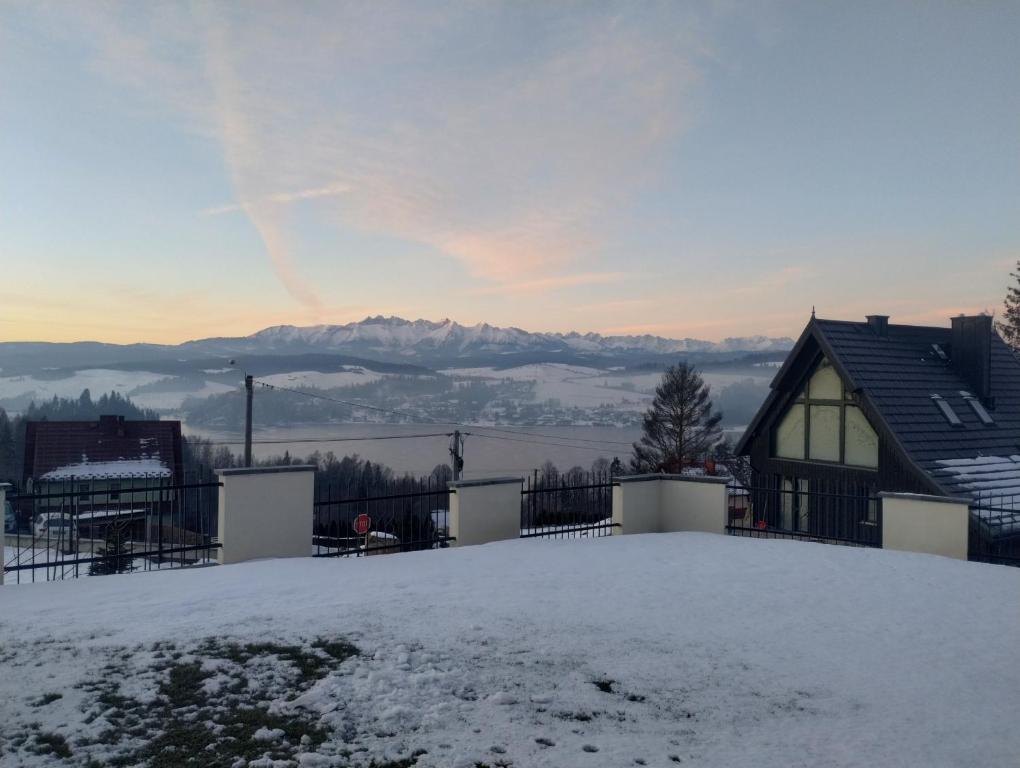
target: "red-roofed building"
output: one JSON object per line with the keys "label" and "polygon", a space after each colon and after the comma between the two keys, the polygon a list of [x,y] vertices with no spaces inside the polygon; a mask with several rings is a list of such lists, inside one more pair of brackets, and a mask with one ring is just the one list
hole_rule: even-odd
{"label": "red-roofed building", "polygon": [[179,421],[131,421],[119,416],[103,416],[97,421],[31,421],[27,423],[23,487],[38,498],[34,514],[49,512],[74,515],[79,521],[94,520],[115,514],[119,519],[136,512],[139,517],[159,509],[174,499],[174,491],[152,490],[180,484],[183,478],[181,426]]}

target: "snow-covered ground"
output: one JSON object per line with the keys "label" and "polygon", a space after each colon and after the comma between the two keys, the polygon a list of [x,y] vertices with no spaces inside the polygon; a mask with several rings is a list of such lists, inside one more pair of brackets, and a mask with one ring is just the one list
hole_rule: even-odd
{"label": "snow-covered ground", "polygon": [[263,376],[260,380],[275,385],[294,387],[307,387],[323,389],[360,385],[374,382],[386,377],[382,373],[371,371],[359,366],[345,366],[342,371],[329,372],[311,371],[301,371]]}
{"label": "snow-covered ground", "polygon": [[[559,400],[564,406],[588,408],[604,405],[624,406],[634,410],[642,410],[647,407],[656,388],[662,381],[662,371],[631,372],[555,363],[539,363],[504,369],[485,367],[449,369],[442,372],[451,376],[497,380],[535,381],[534,401],[541,402],[551,399]],[[740,373],[702,372],[703,378],[715,392],[735,383],[751,380],[766,382],[770,379],[764,374],[757,376]]]}
{"label": "snow-covered ground", "polygon": [[[559,400],[566,407],[576,407],[589,408],[604,405],[628,406],[635,411],[646,408],[651,398],[632,387],[625,388],[629,379],[594,368],[555,363],[544,363],[520,366],[508,369],[482,368],[451,369],[444,371],[447,375],[495,380],[535,381],[534,401]],[[656,384],[661,378],[661,374],[656,377]]]}
{"label": "snow-covered ground", "polygon": [[1015,722],[1020,706],[1020,570],[889,551],[695,534],[665,534],[563,541],[527,540],[477,547],[344,560],[301,559],[0,588],[0,762],[5,766],[105,763],[119,750],[129,754],[128,764],[178,765],[206,738],[207,765],[496,766],[582,768],[609,766],[1017,766],[1020,734]]}
{"label": "snow-covered ground", "polygon": [[161,410],[172,410],[180,408],[185,399],[190,397],[203,399],[211,396],[239,390],[241,383],[233,385],[215,381],[205,381],[197,382],[188,379],[178,378],[174,383],[180,388],[155,391],[146,391],[129,393],[131,400],[139,407]]}
{"label": "snow-covered ground", "polygon": [[82,369],[65,378],[55,379],[39,378],[31,376],[0,377],[0,398],[14,398],[22,396],[32,396],[38,404],[55,396],[65,398],[78,398],[84,389],[90,389],[93,396],[97,398],[102,394],[116,391],[126,395],[136,388],[168,378],[164,374],[142,371],[130,371],[99,369]]}

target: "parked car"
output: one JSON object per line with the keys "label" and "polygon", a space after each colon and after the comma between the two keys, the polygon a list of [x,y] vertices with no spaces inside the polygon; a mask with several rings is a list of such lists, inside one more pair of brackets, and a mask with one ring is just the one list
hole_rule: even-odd
{"label": "parked car", "polygon": [[4,505],[4,533],[14,534],[17,533],[17,522],[14,510],[10,502],[5,500]]}
{"label": "parked car", "polygon": [[37,518],[34,531],[37,538],[43,538],[53,542],[62,540],[68,544],[77,538],[77,528],[71,516],[59,513],[43,513]]}

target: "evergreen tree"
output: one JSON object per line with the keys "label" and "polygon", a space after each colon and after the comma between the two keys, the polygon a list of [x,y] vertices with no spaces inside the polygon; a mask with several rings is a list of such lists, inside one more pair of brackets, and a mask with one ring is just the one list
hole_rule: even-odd
{"label": "evergreen tree", "polygon": [[16,482],[20,480],[14,426],[4,410],[0,408],[0,482]]}
{"label": "evergreen tree", "polygon": [[1002,338],[1015,350],[1020,350],[1020,261],[1017,261],[1017,271],[1010,273],[1011,277],[1014,278],[1014,283],[1008,287],[1004,305],[1004,321],[997,324]]}
{"label": "evergreen tree", "polygon": [[684,362],[667,368],[659,385],[651,407],[643,417],[643,436],[635,445],[630,467],[636,472],[681,472],[684,466],[699,460],[711,452],[721,440],[720,422],[723,414],[713,412],[709,388],[696,368]]}
{"label": "evergreen tree", "polygon": [[89,569],[89,575],[107,575],[130,572],[135,569],[130,546],[125,526],[113,524],[107,527],[105,539],[105,546],[99,549],[96,554],[102,559],[91,562]]}

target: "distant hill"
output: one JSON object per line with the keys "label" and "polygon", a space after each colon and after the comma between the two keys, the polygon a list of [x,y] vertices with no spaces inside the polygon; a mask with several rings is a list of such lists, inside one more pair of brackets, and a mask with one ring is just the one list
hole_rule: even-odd
{"label": "distant hill", "polygon": [[753,352],[786,351],[792,347],[793,339],[758,336],[725,339],[719,343],[689,338],[673,339],[656,336],[605,336],[594,333],[535,333],[513,327],[503,328],[484,323],[468,326],[446,319],[437,322],[377,316],[344,325],[274,326],[240,339],[206,339],[182,344],[180,350],[199,349],[218,352],[294,354],[312,352],[334,352],[387,361],[402,361],[430,365],[498,361],[502,356],[507,363],[586,360],[633,362],[664,356],[713,355]]}
{"label": "distant hill", "polygon": [[135,344],[118,345],[93,342],[57,343],[0,342],[0,376],[39,371],[44,368],[113,367],[144,365],[147,369],[226,357],[244,358],[286,355],[345,355],[375,362],[433,367],[475,365],[506,366],[542,362],[586,363],[596,365],[639,365],[683,358],[718,361],[753,353],[781,353],[793,347],[792,339],[760,336],[729,338],[717,343],[690,338],[672,339],[651,335],[629,336],[606,336],[594,333],[535,333],[516,328],[502,328],[483,323],[469,327],[448,319],[437,322],[377,316],[342,325],[274,326],[244,337],[218,337],[195,340],[176,345]]}

